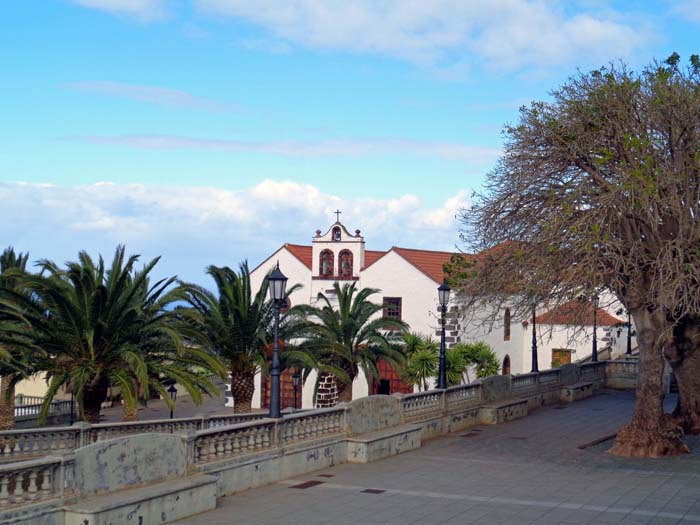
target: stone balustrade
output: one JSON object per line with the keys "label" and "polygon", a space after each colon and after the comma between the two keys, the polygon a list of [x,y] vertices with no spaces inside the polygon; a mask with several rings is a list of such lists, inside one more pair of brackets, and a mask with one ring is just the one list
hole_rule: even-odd
{"label": "stone balustrade", "polygon": [[132,434],[153,432],[160,433],[181,433],[213,428],[219,428],[239,423],[259,420],[265,417],[265,414],[240,414],[236,415],[153,420],[148,421],[90,424],[79,422],[72,426],[0,431],[0,461],[23,459],[68,451],[96,442]]}
{"label": "stone balustrade", "polygon": [[[526,415],[528,411],[544,404],[574,401],[591,394],[602,386],[629,385],[639,366],[633,361],[565,365],[559,369],[518,376],[494,376],[466,385],[405,395],[373,396],[330,408],[288,414],[277,420],[260,414],[94,425],[80,423],[70,427],[0,432],[0,460],[16,461],[0,465],[0,523],[11,518],[13,523],[34,523],[23,512],[37,502],[48,501],[40,510],[26,510],[34,518],[60,512],[68,497],[89,497],[78,480],[86,477],[85,465],[93,465],[94,450],[117,446],[130,451],[129,440],[145,440],[153,450],[182,449],[182,475],[207,476],[216,482],[216,493],[220,496],[294,476],[347,461],[369,461],[420,446],[421,440],[481,424],[495,424]],[[120,466],[129,472],[129,453],[118,456],[128,463]],[[75,457],[82,457],[82,471],[75,466]],[[138,465],[163,470],[168,461],[154,466]],[[39,459],[31,458],[39,455],[49,456]]]}
{"label": "stone balustrade", "polygon": [[220,428],[199,431],[190,436],[187,440],[188,456],[194,464],[206,463],[266,450],[276,446],[275,432],[277,421],[273,419],[263,419],[257,421],[242,423]]}
{"label": "stone balustrade", "polygon": [[311,439],[316,439],[334,435],[344,432],[345,424],[345,410],[342,406],[337,408],[321,409],[305,413],[294,414],[284,417],[280,423],[279,428],[279,437],[281,445],[287,445],[300,442]]}
{"label": "stone balustrade", "polygon": [[0,464],[0,508],[7,508],[34,503],[61,497],[63,493],[59,473],[63,463],[61,458],[48,457],[39,459],[4,465]]}
{"label": "stone balustrade", "polygon": [[22,430],[0,431],[0,462],[8,460],[15,460],[47,455],[53,453],[60,453],[73,450],[82,446],[81,429],[75,425],[71,427],[52,427]]}

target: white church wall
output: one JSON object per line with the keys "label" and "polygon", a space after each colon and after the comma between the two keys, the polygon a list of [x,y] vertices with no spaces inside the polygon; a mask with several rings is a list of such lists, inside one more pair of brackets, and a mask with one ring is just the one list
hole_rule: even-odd
{"label": "white church wall", "polygon": [[290,295],[290,300],[292,305],[299,304],[310,304],[311,293],[310,284],[310,270],[295,256],[283,247],[265,261],[251,273],[251,286],[254,292],[258,290],[268,273],[279,263],[281,272],[288,278],[287,287],[288,289],[297,284],[301,284],[302,288],[294,292]]}
{"label": "white church wall", "polygon": [[435,333],[439,326],[437,291],[438,284],[428,277],[399,255],[394,252],[389,252],[361,273],[360,287],[370,287],[382,290],[371,298],[374,302],[381,303],[384,297],[401,297],[402,320],[408,323],[411,331],[435,338]]}

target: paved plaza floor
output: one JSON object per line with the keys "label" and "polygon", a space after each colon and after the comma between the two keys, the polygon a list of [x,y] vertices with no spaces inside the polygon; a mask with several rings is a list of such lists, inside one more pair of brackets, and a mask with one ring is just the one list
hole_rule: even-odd
{"label": "paved plaza floor", "polygon": [[222,525],[315,524],[350,525],[369,524],[525,524],[700,523],[700,439],[687,439],[694,453],[680,458],[649,460],[616,458],[605,453],[610,441],[591,446],[594,441],[614,433],[632,415],[633,392],[605,391],[589,399],[568,405],[545,407],[522,419],[496,426],[483,426],[428,441],[421,449],[366,465],[344,464],[221,499],[216,510],[178,522],[182,524]]}

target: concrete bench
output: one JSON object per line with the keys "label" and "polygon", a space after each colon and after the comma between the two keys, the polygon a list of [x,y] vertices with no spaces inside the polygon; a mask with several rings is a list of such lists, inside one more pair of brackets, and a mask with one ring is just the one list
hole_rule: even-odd
{"label": "concrete bench", "polygon": [[562,402],[568,403],[589,397],[593,395],[593,382],[580,382],[574,384],[568,385],[562,388],[560,398]]}
{"label": "concrete bench", "polygon": [[483,424],[498,424],[526,416],[528,411],[528,401],[525,399],[513,399],[481,406],[479,410],[479,421]]}
{"label": "concrete bench", "polygon": [[147,525],[168,523],[216,508],[216,496],[217,478],[213,476],[200,475],[124,490],[104,495],[93,496],[65,507],[65,525],[113,525],[122,524]]}
{"label": "concrete bench", "polygon": [[347,438],[347,452],[348,462],[355,463],[367,463],[412,450],[420,448],[421,444],[421,434],[422,430],[420,426],[408,424],[375,431]]}

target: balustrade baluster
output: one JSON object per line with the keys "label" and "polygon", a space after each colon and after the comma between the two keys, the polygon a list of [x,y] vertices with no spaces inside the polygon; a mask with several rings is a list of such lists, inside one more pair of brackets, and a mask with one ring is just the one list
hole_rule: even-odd
{"label": "balustrade baluster", "polygon": [[0,506],[6,506],[9,502],[9,496],[8,487],[10,479],[9,478],[9,473],[4,475],[0,475]]}
{"label": "balustrade baluster", "polygon": [[15,477],[15,484],[14,497],[16,501],[20,501],[24,500],[24,491],[23,484],[25,473],[23,472],[18,472]]}
{"label": "balustrade baluster", "polygon": [[47,499],[50,495],[52,491],[52,482],[53,466],[50,466],[44,469],[43,474],[41,489],[42,498]]}
{"label": "balustrade baluster", "polygon": [[29,479],[27,495],[27,499],[32,500],[36,499],[38,494],[37,493],[37,477],[38,473],[37,469],[33,468],[28,474]]}

